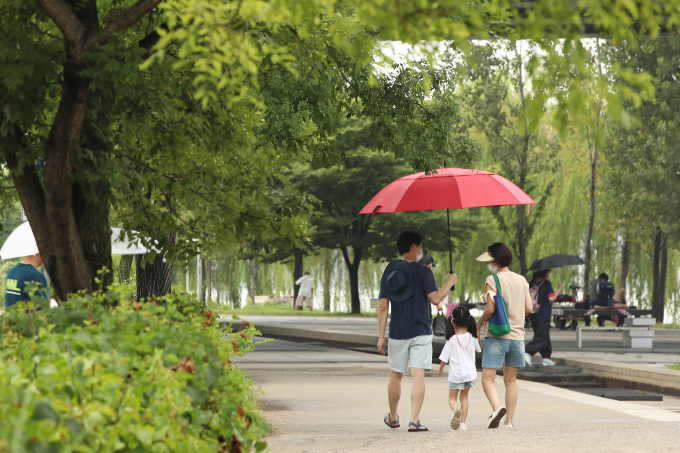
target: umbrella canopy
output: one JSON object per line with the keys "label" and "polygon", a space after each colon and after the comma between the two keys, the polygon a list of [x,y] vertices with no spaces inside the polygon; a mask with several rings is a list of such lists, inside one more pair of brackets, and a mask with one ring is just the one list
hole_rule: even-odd
{"label": "umbrella canopy", "polygon": [[[35,238],[32,232],[29,222],[24,222],[15,229],[7,239],[0,250],[0,258],[3,260],[35,255],[39,253]],[[143,254],[149,251],[139,243],[139,240],[133,241],[127,241],[125,237],[121,237],[121,228],[112,228],[112,255],[130,255]]]}
{"label": "umbrella canopy", "polygon": [[514,184],[502,176],[489,172],[476,170],[453,168],[443,168],[430,175],[422,172],[400,178],[384,187],[358,214],[384,213],[444,209],[460,209],[476,207],[527,204],[535,204],[534,200]]}
{"label": "umbrella canopy", "polygon": [[460,209],[476,207],[528,204],[535,204],[534,200],[513,183],[503,177],[491,172],[476,170],[453,168],[447,168],[444,162],[445,167],[430,175],[422,172],[400,178],[385,187],[361,210],[359,214],[387,213],[443,209],[447,209],[447,228],[449,239],[450,272],[453,273],[453,264],[450,235],[449,209]]}
{"label": "umbrella canopy", "polygon": [[536,271],[556,268],[577,265],[581,265],[586,263],[580,257],[572,255],[562,254],[554,254],[534,261],[528,270],[532,271]]}

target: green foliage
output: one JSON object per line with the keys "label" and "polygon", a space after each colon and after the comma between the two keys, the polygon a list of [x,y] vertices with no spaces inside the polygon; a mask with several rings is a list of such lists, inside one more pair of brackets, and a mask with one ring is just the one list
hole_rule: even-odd
{"label": "green foliage", "polygon": [[215,313],[190,309],[195,303],[179,295],[158,303],[138,304],[125,298],[116,288],[106,293],[74,297],[56,309],[33,310],[36,301],[11,307],[2,319],[0,326],[2,388],[0,392],[1,433],[0,450],[5,451],[224,451],[261,451],[267,445],[260,440],[268,431],[255,406],[252,385],[243,372],[231,366],[231,358],[253,349],[251,337],[258,332],[252,327],[238,334],[225,333],[217,323]]}

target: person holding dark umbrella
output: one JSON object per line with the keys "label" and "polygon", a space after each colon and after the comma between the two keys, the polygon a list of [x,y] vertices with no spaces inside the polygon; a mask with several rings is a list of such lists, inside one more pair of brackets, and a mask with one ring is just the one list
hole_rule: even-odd
{"label": "person holding dark umbrella", "polygon": [[549,279],[551,275],[551,269],[533,271],[533,277],[530,283],[530,288],[536,288],[539,310],[535,313],[531,314],[530,318],[534,336],[532,340],[525,345],[525,360],[529,366],[532,366],[532,356],[537,353],[541,353],[543,366],[554,366],[555,362],[550,359],[552,351],[550,335],[550,322],[552,311],[552,304],[556,299],[558,294],[562,291],[563,287],[562,283],[558,284],[557,295],[553,290],[551,283]]}
{"label": "person holding dark umbrella", "polygon": [[432,256],[428,255],[424,255],[419,261],[419,264],[421,264],[432,269],[436,267],[435,261],[434,260]]}

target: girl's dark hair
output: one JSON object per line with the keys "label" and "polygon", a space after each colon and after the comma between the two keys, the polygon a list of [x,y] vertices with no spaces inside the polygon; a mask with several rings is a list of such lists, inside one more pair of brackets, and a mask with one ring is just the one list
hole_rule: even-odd
{"label": "girl's dark hair", "polygon": [[454,325],[460,327],[465,327],[470,334],[477,339],[477,328],[475,319],[467,308],[459,305],[460,306],[455,307],[451,316],[447,318],[445,337],[447,341],[455,335],[455,329]]}
{"label": "girl's dark hair", "polygon": [[532,287],[539,283],[537,282],[542,279],[548,274],[549,270],[549,269],[545,270],[542,270],[534,271],[532,275],[532,278],[529,284],[530,287]]}
{"label": "girl's dark hair", "polygon": [[513,259],[513,255],[511,250],[506,244],[498,242],[499,243],[495,243],[488,247],[487,251],[492,258],[497,262],[500,267],[506,267],[510,265]]}

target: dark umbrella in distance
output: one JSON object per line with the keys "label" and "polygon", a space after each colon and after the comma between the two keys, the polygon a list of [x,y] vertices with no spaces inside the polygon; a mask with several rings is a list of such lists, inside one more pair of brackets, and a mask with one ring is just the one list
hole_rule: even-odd
{"label": "dark umbrella in distance", "polygon": [[534,261],[528,271],[537,271],[562,267],[586,264],[583,260],[577,256],[564,254],[554,254]]}

